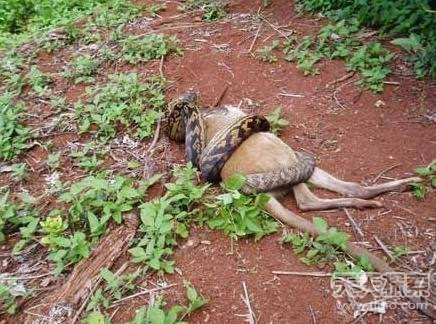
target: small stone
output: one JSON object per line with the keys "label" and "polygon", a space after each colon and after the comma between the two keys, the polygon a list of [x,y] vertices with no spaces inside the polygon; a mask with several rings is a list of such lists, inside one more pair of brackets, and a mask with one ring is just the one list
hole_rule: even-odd
{"label": "small stone", "polygon": [[377,100],[375,104],[374,103],[375,107],[379,108],[383,106],[383,107],[387,105],[386,104],[385,102],[381,100]]}

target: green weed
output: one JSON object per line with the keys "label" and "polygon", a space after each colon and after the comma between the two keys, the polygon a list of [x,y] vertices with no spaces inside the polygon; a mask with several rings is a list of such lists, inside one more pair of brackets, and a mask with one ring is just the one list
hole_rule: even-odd
{"label": "green weed", "polygon": [[25,78],[26,82],[30,85],[33,91],[39,96],[47,96],[50,94],[50,90],[49,86],[52,82],[52,81],[51,77],[41,72],[36,66],[32,66],[29,71],[26,75]]}
{"label": "green weed", "polygon": [[164,3],[153,3],[146,7],[146,10],[149,16],[153,18],[157,17],[158,16],[158,12],[163,11],[166,9],[166,4]]}
{"label": "green weed", "polygon": [[73,264],[78,262],[84,258],[86,258],[90,256],[91,242],[87,241],[85,233],[80,231],[76,231],[71,235],[67,237],[63,236],[54,237],[50,242],[50,246],[51,252],[48,256],[48,260],[52,261],[56,263],[56,267],[53,272],[54,276],[60,274],[64,269],[67,264]]}
{"label": "green weed", "polygon": [[278,106],[273,112],[266,116],[271,128],[271,132],[276,135],[280,132],[282,128],[290,124],[289,123],[286,119],[281,118],[281,112],[282,108]]}
{"label": "green weed", "polygon": [[106,286],[105,291],[109,293],[111,299],[119,300],[123,295],[128,292],[133,291],[136,287],[133,282],[139,276],[139,271],[123,275],[117,275],[113,273],[107,268],[104,268],[99,271],[101,276],[105,281]]}
{"label": "green weed", "polygon": [[[130,74],[109,75],[109,83],[101,86],[97,85],[87,89],[88,99],[83,103],[79,102],[76,106],[76,119],[78,120],[80,133],[90,131],[103,140],[107,140],[116,136],[118,125],[124,125],[125,127],[132,126],[137,129],[134,134],[141,139],[145,138],[152,135],[155,123],[161,114],[160,111],[165,104],[163,91],[164,89],[165,81],[158,77],[149,77],[145,83],[140,83],[135,72]],[[95,125],[96,129],[91,129],[91,125]]]}
{"label": "green weed", "polygon": [[21,181],[26,178],[27,174],[27,164],[25,163],[17,163],[11,165],[11,173],[13,178],[17,181]]}
{"label": "green weed", "polygon": [[173,173],[176,178],[175,183],[166,183],[167,193],[162,197],[145,203],[140,206],[140,213],[141,223],[140,230],[143,236],[135,246],[129,250],[133,258],[134,262],[146,263],[151,269],[160,270],[171,274],[174,270],[174,261],[168,260],[168,258],[172,253],[172,249],[176,244],[176,237],[179,236],[185,239],[188,235],[188,227],[192,217],[198,214],[199,210],[192,207],[201,199],[208,185],[200,186],[196,186],[193,181],[195,177],[195,169],[189,164],[184,168],[176,168]]}
{"label": "green weed", "polygon": [[281,43],[277,40],[273,40],[272,44],[269,46],[265,46],[257,50],[257,54],[256,57],[260,60],[264,62],[272,63],[277,62],[278,59],[276,55],[273,54],[273,51],[279,48],[280,44]]}
{"label": "green weed", "polygon": [[167,36],[163,34],[158,34],[153,33],[143,36],[128,36],[121,41],[121,53],[123,59],[129,63],[134,64],[164,57],[172,53],[180,54],[181,56],[182,52],[178,45],[178,39],[174,36]]}
{"label": "green weed", "polygon": [[16,243],[13,249],[13,254],[17,253],[33,238],[36,231],[39,220],[39,213],[35,206],[36,200],[27,194],[21,194],[21,203],[14,203],[9,201],[9,192],[7,192],[0,197],[0,242],[3,242],[6,238],[6,232],[10,232],[19,230],[22,238]]}
{"label": "green weed", "polygon": [[415,197],[420,200],[424,200],[427,193],[431,188],[436,188],[436,163],[432,163],[432,164],[426,167],[419,167],[414,170],[416,174],[423,178],[423,182],[416,182],[409,184]]}
{"label": "green weed", "polygon": [[392,70],[386,64],[393,58],[394,54],[389,52],[379,43],[370,43],[359,48],[351,57],[347,64],[348,69],[355,71],[359,71],[363,78],[356,83],[360,84],[375,92],[381,92],[384,87],[383,82]]}
{"label": "green weed", "polygon": [[55,153],[53,153],[48,155],[47,160],[47,165],[51,170],[55,170],[59,168],[60,164],[60,159],[62,152],[63,151],[59,151]]}
{"label": "green weed", "polygon": [[260,194],[254,198],[242,194],[239,190],[244,186],[245,178],[241,175],[236,175],[221,184],[224,193],[215,197],[213,201],[205,204],[207,208],[206,213],[210,219],[207,224],[214,229],[220,229],[226,234],[235,239],[249,235],[254,235],[256,240],[260,239],[265,235],[271,234],[277,230],[278,224],[274,220],[270,219],[267,213],[263,209],[269,198],[264,194]]}
{"label": "green weed", "polygon": [[346,249],[349,237],[348,234],[338,231],[335,227],[329,228],[327,223],[324,219],[317,217],[313,217],[313,223],[316,229],[322,233],[316,237],[316,239],[311,238],[308,233],[302,235],[296,234],[290,234],[283,237],[281,241],[284,243],[292,243],[295,254],[299,254],[307,250],[306,255],[299,259],[305,264],[310,265],[318,262],[333,261],[339,261],[338,254]]}
{"label": "green weed", "polygon": [[436,77],[436,61],[434,60],[436,49],[436,41],[434,25],[436,24],[436,15],[429,9],[429,5],[424,1],[392,0],[371,1],[367,0],[299,0],[299,6],[301,9],[313,12],[320,11],[336,22],[345,20],[360,29],[365,26],[380,28],[381,35],[390,37],[404,35],[406,36],[393,41],[394,44],[404,47],[410,54],[409,58],[414,64],[417,77],[421,77],[428,75],[432,77]]}
{"label": "green weed", "polygon": [[15,314],[17,311],[19,306],[16,300],[17,297],[26,297],[29,293],[24,289],[14,289],[13,285],[17,282],[14,280],[10,281],[10,279],[7,284],[0,283],[0,314],[4,312],[10,315]]}
{"label": "green weed", "polygon": [[97,310],[88,314],[84,319],[84,324],[110,324],[111,322],[109,318],[99,311]]}
{"label": "green weed", "polygon": [[184,2],[184,4],[179,6],[179,11],[187,11],[201,9],[203,12],[203,19],[207,21],[214,21],[219,20],[225,17],[227,13],[224,5],[220,3],[209,0],[188,0]]}
{"label": "green weed", "polygon": [[97,72],[101,63],[100,61],[89,55],[85,54],[83,55],[78,55],[73,58],[69,63],[67,68],[62,74],[63,76],[68,78],[73,79],[75,84],[82,83],[91,83],[95,81],[95,78],[93,77]]}
{"label": "green weed", "polygon": [[91,142],[84,144],[81,150],[72,151],[70,154],[74,161],[74,165],[84,169],[89,173],[92,173],[97,171],[99,167],[103,162],[102,157],[107,153],[108,149],[103,147],[103,148],[99,147],[95,142]]}
{"label": "green weed", "polygon": [[311,49],[311,47],[314,43],[313,37],[309,36],[305,36],[299,44],[292,49],[292,40],[285,43],[284,52],[286,61],[297,61],[297,68],[303,70],[304,75],[315,75],[320,73],[316,65],[321,58],[322,54]]}
{"label": "green weed", "polygon": [[14,102],[14,95],[7,92],[0,96],[0,116],[3,116],[0,120],[0,160],[10,160],[16,157],[27,148],[27,142],[31,137],[30,129],[23,125],[23,117],[24,104],[21,102]]}
{"label": "green weed", "polygon": [[[83,179],[79,182],[72,185],[69,191],[61,195],[60,200],[70,204],[68,212],[70,224],[77,224],[88,228],[90,234],[95,237],[102,235],[106,230],[109,220],[112,219],[118,224],[122,222],[122,214],[127,211],[131,210],[135,204],[144,198],[147,188],[159,178],[155,177],[146,182],[140,182],[136,188],[134,185],[133,180],[118,176],[112,179],[108,177],[107,173],[102,172],[94,176],[90,176]],[[84,226],[87,220],[87,226]]]}
{"label": "green weed", "polygon": [[62,236],[63,232],[68,229],[68,222],[62,219],[60,210],[54,209],[56,210],[52,210],[45,220],[40,222],[41,231],[46,235],[40,239],[41,244],[48,246],[52,249],[55,249],[57,246],[56,239]]}
{"label": "green weed", "polygon": [[162,299],[147,307],[142,307],[137,311],[133,320],[128,323],[133,324],[145,324],[149,323],[158,324],[181,324],[186,322],[181,321],[194,311],[204,306],[208,302],[203,297],[199,295],[191,283],[185,280],[184,285],[186,289],[186,294],[189,302],[188,306],[175,305],[166,313],[163,308],[164,304]]}

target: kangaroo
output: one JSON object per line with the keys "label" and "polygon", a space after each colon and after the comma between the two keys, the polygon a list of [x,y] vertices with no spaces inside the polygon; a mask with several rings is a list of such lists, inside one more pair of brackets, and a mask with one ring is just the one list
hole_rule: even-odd
{"label": "kangaroo", "polygon": [[[308,180],[312,185],[345,195],[348,198],[325,199],[317,197],[309,188],[306,183],[301,183],[291,186],[283,186],[276,188],[269,188],[268,192],[278,199],[292,190],[299,208],[304,211],[351,207],[357,208],[374,207],[382,207],[382,202],[367,200],[385,192],[405,190],[408,183],[421,181],[420,177],[412,177],[370,186],[363,186],[354,182],[343,181],[316,166],[314,171]],[[281,169],[288,168],[297,163],[296,152],[275,135],[269,132],[258,132],[249,137],[234,151],[221,170],[220,174],[223,181],[235,174],[241,174],[245,175],[274,172]],[[220,130],[246,114],[236,107],[230,106],[225,106],[211,111],[206,110],[202,113],[205,125],[206,145]]]}

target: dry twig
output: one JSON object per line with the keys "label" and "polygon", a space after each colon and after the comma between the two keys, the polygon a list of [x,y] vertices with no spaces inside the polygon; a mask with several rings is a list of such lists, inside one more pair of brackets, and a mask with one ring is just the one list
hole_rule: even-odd
{"label": "dry twig", "polygon": [[348,208],[343,208],[344,211],[347,217],[350,221],[354,229],[359,235],[359,236],[364,237],[364,234],[360,227],[357,224],[347,209]]}

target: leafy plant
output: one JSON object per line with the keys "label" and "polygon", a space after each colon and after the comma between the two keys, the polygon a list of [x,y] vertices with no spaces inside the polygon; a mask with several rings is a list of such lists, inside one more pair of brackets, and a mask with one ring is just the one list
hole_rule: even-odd
{"label": "leafy plant", "polygon": [[398,45],[406,48],[411,55],[409,58],[415,65],[415,72],[418,77],[429,75],[436,78],[436,61],[433,59],[435,55],[436,44],[435,31],[434,26],[436,22],[436,15],[429,9],[429,5],[424,1],[392,0],[373,1],[367,0],[299,0],[299,7],[310,12],[320,11],[336,22],[344,20],[351,21],[360,29],[364,26],[380,28],[380,32],[385,36],[405,35],[405,37],[393,41]]}
{"label": "leafy plant", "polygon": [[62,153],[62,151],[57,151],[59,152],[53,153],[48,155],[47,160],[47,166],[52,170],[59,168],[60,164],[60,157]]}
{"label": "leafy plant", "polygon": [[25,78],[27,82],[32,88],[38,96],[46,96],[50,94],[50,91],[49,86],[52,82],[52,79],[47,75],[41,72],[36,66],[32,66],[28,73],[26,74]]}
{"label": "leafy plant", "polygon": [[68,228],[68,222],[62,219],[60,215],[60,211],[56,209],[52,210],[45,220],[40,222],[41,229],[45,236],[40,240],[41,244],[50,246],[54,250],[57,246],[56,239],[60,237],[64,231]]}
{"label": "leafy plant", "polygon": [[[76,106],[77,113],[76,118],[78,120],[80,132],[90,131],[103,140],[107,140],[115,137],[118,125],[131,126],[135,126],[136,130],[135,135],[141,139],[150,136],[153,132],[154,124],[161,114],[160,111],[165,104],[163,91],[164,89],[165,81],[158,77],[151,77],[147,79],[146,83],[141,83],[135,73],[128,74],[110,75],[109,78],[110,82],[102,86],[95,86],[87,89],[88,97],[85,103],[78,103]],[[90,130],[91,125],[95,125],[96,129]]]}
{"label": "leafy plant", "polygon": [[194,287],[189,281],[185,280],[184,281],[184,285],[186,289],[186,294],[189,302],[188,306],[184,306],[184,313],[182,317],[183,318],[191,313],[207,304],[207,300],[205,299],[200,295],[198,293]]}
{"label": "leafy plant", "polygon": [[15,281],[10,281],[7,285],[0,282],[0,313],[4,312],[4,311],[10,315],[15,314],[18,308],[18,304],[16,298],[21,296],[24,297],[28,294],[26,290],[20,289],[14,289],[13,285],[15,285]]}
{"label": "leafy plant", "polygon": [[135,285],[133,283],[139,274],[139,271],[124,275],[117,275],[113,273],[107,268],[103,268],[100,272],[101,277],[105,280],[106,284],[105,292],[109,292],[111,297],[117,300],[121,299],[122,295],[126,293],[135,289]]}
{"label": "leafy plant", "polygon": [[406,247],[402,246],[395,246],[393,250],[393,252],[391,260],[393,262],[397,261],[400,258],[405,255],[409,255],[407,254],[411,251]]}
{"label": "leafy plant", "polygon": [[203,10],[203,19],[207,21],[212,21],[219,20],[225,17],[227,13],[224,5],[221,4],[221,3],[210,0],[188,0],[183,3],[185,4],[178,6],[179,10],[184,11],[194,10],[199,9]]}
{"label": "leafy plant", "polygon": [[165,185],[168,190],[164,196],[145,203],[140,206],[140,217],[142,223],[139,230],[144,234],[136,245],[128,251],[133,255],[133,262],[144,262],[151,268],[155,270],[162,270],[169,273],[173,273],[175,263],[167,258],[172,254],[172,248],[176,243],[176,236],[186,238],[188,235],[187,227],[192,216],[198,214],[198,209],[192,208],[195,203],[199,202],[208,186],[196,186],[193,182],[195,175],[195,170],[190,163],[184,168],[175,168],[174,173],[176,180],[174,183],[169,183]]}
{"label": "leafy plant", "polygon": [[86,316],[83,323],[86,324],[109,324],[111,323],[110,319],[105,316],[104,314],[99,311],[93,311]]}
{"label": "leafy plant", "polygon": [[285,119],[281,118],[281,112],[282,108],[278,106],[273,112],[266,116],[271,128],[271,132],[276,135],[280,132],[281,128],[286,126],[289,125],[289,121]]}
{"label": "leafy plant", "polygon": [[264,194],[260,194],[253,198],[242,194],[239,190],[244,186],[245,181],[245,177],[241,175],[235,175],[221,184],[224,193],[215,197],[214,201],[205,204],[207,208],[206,213],[210,219],[207,224],[212,228],[223,230],[225,234],[229,235],[235,239],[249,235],[254,235],[256,240],[261,238],[276,231],[278,226],[274,220],[270,219],[267,213],[263,210],[265,205],[268,201],[268,196]]}
{"label": "leafy plant", "polygon": [[85,258],[89,257],[90,253],[91,243],[87,241],[85,233],[78,231],[68,237],[62,236],[55,237],[50,241],[50,245],[52,252],[49,254],[48,259],[56,263],[56,267],[53,272],[55,276],[56,275],[60,274],[64,269],[67,263],[76,263]]}
{"label": "leafy plant", "polygon": [[185,280],[184,285],[186,289],[186,294],[189,302],[189,306],[174,305],[167,314],[163,309],[164,303],[162,299],[147,307],[142,307],[137,311],[133,320],[128,323],[133,324],[181,324],[187,322],[182,322],[183,319],[197,309],[202,307],[208,302],[203,297],[199,295],[191,283]]}
{"label": "leafy plant", "polygon": [[27,194],[21,194],[21,203],[13,203],[9,201],[9,192],[7,192],[2,196],[0,198],[0,242],[4,241],[6,238],[5,232],[19,229],[22,238],[14,245],[13,254],[18,253],[33,237],[34,232],[36,231],[39,220],[39,215],[38,211],[35,207],[36,200]]}
{"label": "leafy plant", "polygon": [[264,47],[258,49],[257,52],[257,58],[262,61],[265,62],[272,63],[277,62],[278,59],[276,55],[273,54],[273,51],[279,48],[281,42],[277,40],[273,40],[271,45],[269,46],[265,45]]}
{"label": "leafy plant", "polygon": [[26,178],[27,168],[27,164],[25,163],[17,163],[11,165],[11,170],[12,176],[16,181],[20,181]]}
{"label": "leafy plant", "polygon": [[99,309],[100,304],[103,305],[104,308],[107,308],[109,306],[110,302],[103,294],[102,289],[100,288],[98,288],[95,292],[91,298],[91,299],[86,308],[86,311],[92,311],[90,310],[98,311]]}
{"label": "leafy plant", "polygon": [[100,61],[89,55],[85,54],[86,55],[78,55],[73,58],[70,62],[68,67],[63,74],[63,76],[73,79],[75,84],[84,82],[85,83],[91,83],[95,81],[93,76],[98,70],[101,63]]}
{"label": "leafy plant", "polygon": [[285,59],[288,61],[296,61],[298,69],[303,69],[304,75],[314,75],[319,74],[319,71],[315,64],[321,59],[322,55],[320,52],[315,51],[311,50],[311,46],[315,43],[313,37],[309,36],[305,36],[297,46],[292,47],[293,39],[288,40],[285,44],[284,49]]}
{"label": "leafy plant", "polygon": [[281,241],[284,243],[290,243],[293,245],[295,253],[299,254],[307,250],[306,255],[299,259],[305,264],[310,265],[322,261],[338,261],[338,253],[346,249],[349,237],[346,233],[338,231],[335,227],[328,228],[327,222],[323,219],[318,217],[313,217],[313,223],[315,227],[321,234],[314,239],[311,238],[308,233],[302,235],[296,234],[290,234],[283,237]]}
{"label": "leafy plant", "polygon": [[224,6],[221,3],[217,2],[213,2],[206,4],[204,7],[203,19],[207,21],[214,21],[222,19],[226,16],[227,13]]}
{"label": "leafy plant", "polygon": [[14,103],[13,100],[14,95],[7,92],[0,96],[0,116],[2,117],[0,120],[0,160],[9,160],[14,158],[27,148],[27,142],[31,137],[30,129],[23,125],[22,117],[22,113],[24,109],[24,104],[21,102]]}
{"label": "leafy plant", "polygon": [[155,18],[157,15],[158,17],[158,12],[163,11],[166,9],[166,4],[164,3],[153,3],[146,7],[146,10],[149,16],[153,18]]}
{"label": "leafy plant", "polygon": [[84,144],[81,150],[73,151],[69,155],[74,159],[75,165],[84,169],[88,172],[91,173],[98,170],[98,167],[104,162],[99,158],[102,158],[107,151],[107,149],[103,148],[102,149],[97,147],[96,143],[92,142]]}
{"label": "leafy plant", "polygon": [[182,52],[178,45],[178,39],[174,36],[169,36],[162,34],[151,33],[144,36],[128,36],[121,41],[122,49],[121,47],[122,58],[129,63],[134,64],[164,57],[172,53],[180,54],[181,56]]}
{"label": "leafy plant", "polygon": [[335,270],[333,274],[334,277],[347,276],[352,276],[358,278],[366,272],[373,272],[374,269],[368,257],[364,256],[356,259],[354,262],[346,260],[347,261],[338,261],[334,262]]}
{"label": "leafy plant", "polygon": [[90,176],[83,179],[79,182],[72,185],[69,191],[61,195],[60,200],[70,204],[68,212],[70,225],[76,224],[83,225],[85,220],[92,236],[98,237],[104,233],[110,219],[113,219],[118,224],[122,222],[122,214],[130,209],[143,198],[148,187],[158,180],[160,176],[155,176],[145,182],[141,182],[135,188],[133,180],[118,176],[112,179],[104,172],[94,176]]}
{"label": "leafy plant", "polygon": [[351,70],[360,72],[363,78],[357,83],[362,85],[375,92],[379,92],[383,90],[383,81],[385,80],[386,76],[390,74],[391,70],[386,64],[393,58],[394,54],[390,53],[379,43],[370,43],[359,48],[353,55],[346,66]]}
{"label": "leafy plant", "polygon": [[422,182],[415,182],[410,184],[413,193],[417,199],[422,200],[424,199],[430,187],[436,188],[436,163],[432,163],[432,164],[426,167],[419,167],[414,170],[416,174],[422,177],[424,181]]}

